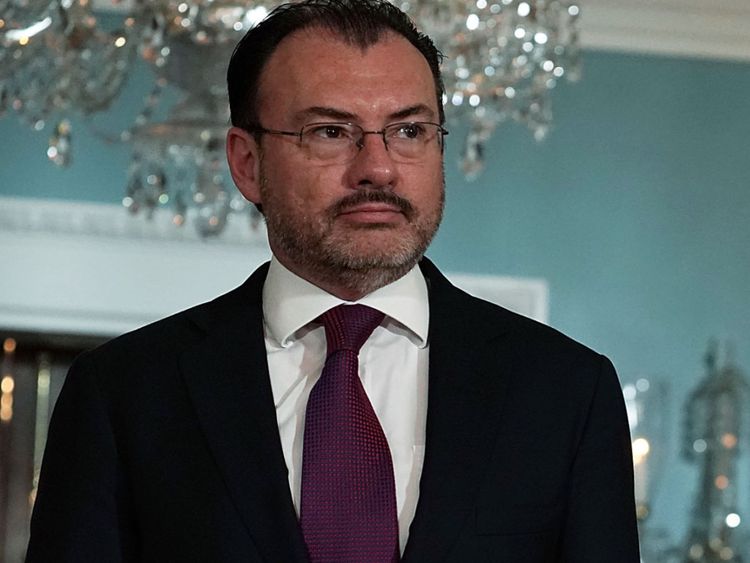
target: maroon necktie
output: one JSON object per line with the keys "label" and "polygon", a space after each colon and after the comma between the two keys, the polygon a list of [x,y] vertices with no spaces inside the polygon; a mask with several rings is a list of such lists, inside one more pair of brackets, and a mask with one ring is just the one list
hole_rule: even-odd
{"label": "maroon necktie", "polygon": [[300,519],[311,563],[391,563],[399,560],[395,485],[391,455],[383,430],[360,381],[358,355],[361,347],[384,317],[383,313],[363,305],[339,305],[323,314],[318,320],[324,324],[327,342],[327,358],[320,378],[312,390],[307,403],[303,448],[302,483]]}

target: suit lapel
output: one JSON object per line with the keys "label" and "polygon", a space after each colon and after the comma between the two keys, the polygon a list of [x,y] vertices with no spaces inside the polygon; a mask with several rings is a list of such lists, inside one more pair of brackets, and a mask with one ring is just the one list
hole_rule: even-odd
{"label": "suit lapel", "polygon": [[261,294],[268,267],[261,267],[243,286],[193,312],[193,321],[206,332],[202,342],[188,350],[180,359],[181,369],[206,439],[232,499],[260,554],[267,561],[304,562],[307,556],[288,485],[286,468],[281,447],[267,365],[263,334]]}
{"label": "suit lapel", "polygon": [[420,484],[420,494],[416,514],[411,526],[403,561],[436,561],[445,556],[468,518],[472,515],[476,494],[491,455],[499,416],[507,385],[507,377],[497,371],[497,366],[503,364],[493,359],[503,352],[502,328],[488,318],[486,306],[453,287],[428,260],[423,260],[421,265],[429,286],[430,304],[430,357],[425,459]]}

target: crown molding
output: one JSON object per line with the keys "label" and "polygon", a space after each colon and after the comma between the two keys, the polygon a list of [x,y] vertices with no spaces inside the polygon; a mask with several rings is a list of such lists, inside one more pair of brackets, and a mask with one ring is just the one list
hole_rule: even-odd
{"label": "crown molding", "polygon": [[628,52],[681,57],[743,61],[750,62],[750,2],[745,0],[623,0],[581,0],[580,37],[584,49]]}

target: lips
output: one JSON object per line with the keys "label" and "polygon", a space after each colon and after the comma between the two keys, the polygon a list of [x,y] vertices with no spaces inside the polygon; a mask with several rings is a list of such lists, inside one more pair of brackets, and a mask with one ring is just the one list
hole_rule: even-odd
{"label": "lips", "polygon": [[414,212],[413,205],[406,199],[386,190],[362,190],[349,195],[336,202],[330,209],[331,217],[342,216],[348,216],[352,219],[362,217],[375,219],[379,218],[387,220],[393,216],[404,217],[410,221]]}
{"label": "lips", "polygon": [[402,214],[402,209],[398,206],[380,203],[377,204],[373,203],[364,204],[358,205],[343,209],[340,213],[341,215],[360,214],[397,213]]}
{"label": "lips", "polygon": [[378,204],[368,203],[345,208],[339,213],[339,218],[347,222],[354,224],[380,226],[400,224],[404,220],[404,215],[399,207],[386,204]]}

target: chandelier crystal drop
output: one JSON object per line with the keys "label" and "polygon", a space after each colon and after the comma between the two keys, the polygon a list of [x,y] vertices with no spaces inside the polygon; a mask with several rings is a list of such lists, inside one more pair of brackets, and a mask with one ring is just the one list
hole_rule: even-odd
{"label": "chandelier crystal drop", "polygon": [[444,103],[449,120],[453,122],[468,122],[469,128],[462,153],[461,168],[468,179],[476,178],[483,170],[486,143],[499,123],[512,119],[527,125],[537,140],[541,141],[548,133],[552,119],[549,92],[563,76],[574,81],[580,74],[577,23],[580,10],[577,4],[560,0],[409,0],[400,2],[400,7],[419,23],[423,31],[432,37],[445,56],[442,68],[445,87]]}
{"label": "chandelier crystal drop", "polygon": [[[228,120],[225,74],[230,53],[241,37],[281,2],[238,0],[93,0],[39,0],[0,0],[0,116],[14,109],[35,131],[50,130],[47,154],[52,163],[63,166],[70,164],[74,139],[70,117],[75,114],[89,116],[107,110],[118,97],[138,58],[149,64],[155,80],[131,126],[115,135],[92,131],[108,140],[131,143],[133,152],[123,204],[132,212],[151,214],[160,207],[172,206],[175,224],[193,223],[203,237],[219,234],[232,214],[249,215],[253,226],[259,225],[259,214],[230,187],[232,183],[224,157],[224,138]],[[477,177],[483,170],[487,141],[501,122],[510,119],[526,124],[539,141],[547,134],[552,118],[548,93],[561,78],[575,79],[579,73],[577,25],[579,6],[566,0],[392,0],[409,14],[445,55],[443,66],[446,114],[451,125],[466,123],[469,127],[461,157],[461,167],[468,180]],[[179,90],[181,97],[163,120],[154,118],[166,88]]]}

